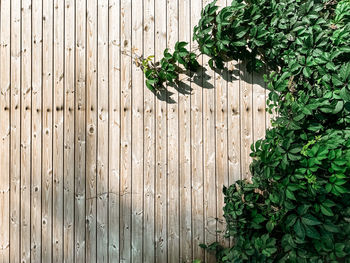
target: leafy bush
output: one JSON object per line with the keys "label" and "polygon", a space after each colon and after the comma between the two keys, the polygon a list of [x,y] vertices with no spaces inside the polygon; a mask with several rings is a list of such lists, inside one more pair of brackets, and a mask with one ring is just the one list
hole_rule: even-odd
{"label": "leafy bush", "polygon": [[[350,1],[302,0],[234,0],[231,5],[220,10],[213,2],[205,7],[198,25],[194,30],[194,39],[198,42],[200,51],[210,57],[210,67],[223,68],[226,61],[237,60],[245,60],[249,71],[259,71],[266,67],[270,73],[265,78],[269,88],[268,112],[276,111],[278,116],[273,122],[273,128],[266,131],[266,138],[258,141],[251,147],[253,160],[251,167],[252,181],[241,180],[224,189],[225,199],[224,215],[227,223],[227,236],[236,239],[232,248],[223,248],[214,243],[206,248],[217,250],[218,262],[350,262],[350,131],[349,127],[350,119]],[[190,64],[182,63],[187,70]]]}

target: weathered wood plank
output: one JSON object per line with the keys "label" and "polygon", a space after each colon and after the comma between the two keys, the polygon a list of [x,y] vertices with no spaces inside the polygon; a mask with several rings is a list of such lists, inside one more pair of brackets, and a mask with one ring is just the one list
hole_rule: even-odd
{"label": "weathered wood plank", "polygon": [[[155,226],[156,224],[155,236],[156,262],[165,262],[167,259],[167,229],[166,225],[167,221],[166,204],[167,196],[166,189],[167,157],[166,140],[167,136],[166,113],[166,100],[161,98],[156,100],[156,120],[155,118],[156,126],[156,167],[155,188],[156,186],[155,195],[156,200],[155,203]],[[155,0],[155,60],[158,61],[163,57],[163,52],[166,47],[166,38],[167,34],[166,29],[166,1],[162,0]],[[166,94],[159,95],[165,97]]]}
{"label": "weathered wood plank", "polygon": [[264,83],[265,85],[262,74],[258,73],[253,73],[253,99],[252,97],[253,103],[252,101],[253,109],[253,137],[254,135],[253,141],[256,142],[256,141],[265,137],[266,123],[266,101]]}
{"label": "weathered wood plank", "polygon": [[228,62],[228,67],[229,73],[227,97],[228,103],[228,169],[229,177],[228,181],[229,185],[233,184],[237,180],[241,179],[241,138],[240,134],[241,130],[240,124],[241,124],[240,94],[240,75],[239,68],[240,66],[238,61]]}
{"label": "weathered wood plank", "polygon": [[20,202],[20,182],[21,170],[20,163],[21,157],[20,153],[21,133],[21,121],[20,117],[21,103],[21,4],[20,0],[11,1],[11,92],[11,105],[10,110],[11,114],[10,121],[11,125],[10,164],[10,173],[11,179],[10,190],[10,198],[11,202],[10,207],[10,262],[20,262],[21,253],[20,250],[20,209],[21,211]]}
{"label": "weathered wood plank", "polygon": [[[227,146],[228,142],[227,135],[228,124],[227,121],[228,115],[227,111],[228,107],[227,100],[227,80],[228,74],[226,70],[224,70],[216,74],[215,79],[216,105],[215,117],[216,121],[216,175],[217,197],[217,216],[218,220],[217,225],[217,231],[219,231],[218,237],[218,241],[224,246],[228,246],[228,242],[224,238],[224,233],[226,229],[226,224],[223,216],[224,196],[222,192],[223,186],[228,186],[228,152]],[[218,6],[222,7],[226,6],[226,0],[219,0],[217,3]],[[228,64],[226,62],[225,66]]]}
{"label": "weathered wood plank", "polygon": [[[53,262],[63,262],[63,134],[64,122],[63,118],[64,90],[64,29],[63,25],[64,23],[64,6],[62,1],[56,0],[54,2],[54,28],[53,59],[53,67],[54,71],[53,80],[54,97],[53,108],[53,182],[53,212],[52,216],[53,228]],[[71,31],[71,27],[66,29]]]}
{"label": "weathered wood plank", "polygon": [[131,85],[132,87],[131,78],[131,30],[131,12],[132,5],[130,0],[122,0],[121,3],[121,66],[121,121],[121,153],[120,160],[121,164],[120,185],[120,262],[131,262],[131,221],[132,183],[131,179],[132,159],[132,147],[131,143],[132,125],[132,118],[131,103],[132,97]]}
{"label": "weathered wood plank", "polygon": [[31,262],[37,263],[41,262],[41,182],[42,171],[41,167],[42,163],[42,105],[42,22],[42,1],[38,0],[32,2],[32,81],[32,157],[32,174],[31,197]]}
{"label": "weathered wood plank", "polygon": [[[76,41],[75,46],[75,122],[75,200],[74,208],[75,206],[75,229],[75,262],[85,262],[85,195],[85,189],[86,145],[86,125],[85,121],[86,107],[86,100],[85,96],[86,84],[86,62],[85,58],[86,46],[86,0],[76,0],[75,3],[76,12],[75,23],[75,37]],[[107,145],[104,149],[104,154],[108,155]],[[74,30],[73,25],[66,30]],[[107,95],[103,100],[108,100]],[[106,59],[103,63],[107,63]],[[107,136],[104,133],[103,136]]]}
{"label": "weathered wood plank", "polygon": [[120,107],[120,11],[120,0],[110,0],[109,3],[110,7],[109,8],[109,101],[110,105],[109,110],[109,115],[110,119],[109,126],[109,235],[109,263],[118,262],[120,259],[119,246],[120,242],[119,237],[119,207],[120,197],[119,193],[120,185]]}
{"label": "weathered wood plank", "polygon": [[[180,241],[179,237],[180,233],[179,224],[179,176],[178,153],[179,145],[178,106],[178,92],[175,87],[168,86],[169,94],[167,109],[167,124],[168,128],[167,135],[167,166],[168,164],[167,172],[168,182],[167,180],[168,188],[168,212],[167,231],[168,235],[167,239],[168,245],[168,262],[179,262],[180,258]],[[167,47],[172,50],[175,44],[178,40],[178,1],[168,0],[167,3]]]}
{"label": "weathered wood plank", "polygon": [[252,100],[252,90],[253,92],[252,81],[253,81],[252,74],[247,71],[245,63],[242,63],[240,70],[241,70],[240,92],[241,110],[241,163],[242,179],[248,179],[250,176],[249,166],[251,162],[250,151],[250,147],[253,142],[253,114],[252,107],[253,109]]}
{"label": "weathered wood plank", "polygon": [[21,96],[21,165],[20,163],[21,170],[21,213],[20,211],[21,219],[20,227],[21,239],[21,261],[26,262],[30,260],[30,200],[31,178],[31,99],[32,93],[31,72],[32,68],[31,53],[31,16],[32,8],[30,0],[22,0],[21,3]]}
{"label": "weathered wood plank", "polygon": [[[187,79],[186,75],[182,74],[179,76],[179,80],[183,80],[179,86],[180,93],[178,102],[179,106],[179,149],[180,183],[179,187],[180,195],[180,239],[182,240],[180,243],[180,262],[192,262],[192,228],[191,209],[192,211],[191,202],[191,140],[190,142],[191,134],[191,117],[190,98],[191,92],[190,87],[190,83]],[[182,1],[179,1],[179,40],[182,41],[190,42],[191,38],[191,30],[190,26],[191,8],[189,0]]]}
{"label": "weathered wood plank", "polygon": [[97,0],[87,0],[87,27],[86,48],[87,52],[86,57],[86,72],[87,76],[86,89],[86,225],[85,229],[86,233],[86,262],[97,262],[97,245],[96,241],[97,213],[96,201],[97,189],[97,122],[97,7]]}
{"label": "weathered wood plank", "polygon": [[[203,149],[204,169],[203,173],[204,177],[204,224],[205,244],[209,244],[216,241],[216,220],[217,216],[216,205],[216,192],[215,159],[216,161],[215,152],[215,88],[214,90],[215,82],[215,72],[209,67],[208,62],[209,58],[205,55],[203,58],[203,65],[206,70],[205,74],[203,74]],[[205,255],[206,262],[215,262],[215,257],[213,254],[206,252]],[[212,2],[211,0],[203,0],[203,7]]]}
{"label": "weathered wood plank", "polygon": [[42,172],[42,248],[42,262],[52,262],[52,192],[52,132],[52,124],[53,118],[52,114],[53,108],[53,63],[52,59],[53,53],[53,48],[52,44],[53,40],[53,0],[48,1],[43,1],[43,78],[43,122],[42,141],[43,145]]}
{"label": "weathered wood plank", "polygon": [[10,261],[10,231],[9,227],[10,223],[10,95],[11,97],[10,88],[10,67],[11,63],[10,59],[11,45],[10,47],[11,35],[11,27],[10,12],[11,0],[3,1],[2,0],[0,12],[0,121],[1,119],[0,128],[0,171],[2,171],[0,178],[0,208],[1,206],[0,215],[0,262],[4,263]]}
{"label": "weathered wood plank", "polygon": [[[203,173],[203,104],[202,106],[203,98],[203,92],[202,85],[203,71],[201,67],[195,74],[196,75],[191,83],[191,89],[193,89],[191,100],[191,147],[192,187],[191,189],[192,193],[192,226],[193,232],[192,241],[193,247],[192,247],[194,258],[204,261],[205,256],[204,251],[199,245],[204,243],[204,233],[203,222],[204,224],[203,209],[204,180]],[[201,16],[202,2],[201,0],[191,0],[191,37],[193,34],[193,29],[197,24]],[[198,46],[197,42],[191,41],[191,51],[197,53]],[[201,65],[204,56],[200,56],[198,59]]]}
{"label": "weathered wood plank", "polygon": [[[144,139],[143,137],[144,146],[144,209],[143,213],[144,217],[143,230],[144,228],[143,237],[144,248],[143,259],[144,262],[155,262],[155,252],[154,245],[155,239],[154,235],[155,231],[155,222],[154,217],[155,209],[154,205],[155,199],[154,193],[155,167],[155,97],[153,93],[144,86]],[[143,4],[144,8],[143,16],[144,18],[144,37],[143,41],[144,49],[144,56],[146,57],[154,55],[154,0],[144,0]]]}
{"label": "weathered wood plank", "polygon": [[97,96],[98,100],[98,117],[97,122],[98,126],[97,151],[97,260],[100,262],[107,262],[108,258],[108,131],[108,124],[109,120],[108,111],[109,107],[108,90],[108,0],[98,1],[98,15],[97,13],[98,22],[97,47],[98,51],[97,70],[98,92]]}
{"label": "weathered wood plank", "polygon": [[[131,222],[131,226],[132,230],[131,235],[131,256],[132,262],[142,262],[143,252],[142,232],[143,212],[143,133],[143,114],[144,110],[143,95],[143,71],[133,62],[131,75],[132,77],[132,89],[131,93],[132,103],[132,147],[131,145],[132,153],[132,184],[131,188],[132,196],[132,204],[131,211],[132,215]],[[132,3],[132,44],[132,53],[141,54],[143,53],[143,7],[142,0],[134,0]]]}
{"label": "weathered wood plank", "polygon": [[64,70],[64,137],[64,213],[63,223],[64,229],[64,254],[63,258],[65,262],[73,262],[74,260],[74,236],[75,227],[74,216],[74,185],[75,177],[74,170],[75,166],[74,157],[75,148],[74,141],[74,129],[75,125],[74,121],[75,97],[75,54],[74,50],[75,44],[75,39],[74,30],[71,29],[75,22],[75,6],[73,0],[67,0],[65,3],[65,36],[64,43],[65,47]]}

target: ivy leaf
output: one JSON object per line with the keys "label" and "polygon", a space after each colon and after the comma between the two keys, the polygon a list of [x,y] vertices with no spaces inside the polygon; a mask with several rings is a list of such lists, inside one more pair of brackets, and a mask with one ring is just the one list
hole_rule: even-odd
{"label": "ivy leaf", "polygon": [[341,101],[338,101],[332,113],[335,114],[339,113],[343,108],[344,106],[344,101],[340,100]]}
{"label": "ivy leaf", "polygon": [[333,212],[332,212],[331,208],[325,206],[321,204],[320,207],[322,214],[324,214],[326,216],[334,216]]}
{"label": "ivy leaf", "polygon": [[267,230],[270,234],[274,228],[275,225],[273,221],[272,222],[271,220],[267,222],[266,227]]}
{"label": "ivy leaf", "polygon": [[296,200],[294,193],[287,188],[286,191],[286,197],[292,200]]}
{"label": "ivy leaf", "polygon": [[345,101],[350,101],[350,93],[346,87],[343,87],[340,92],[340,94],[341,98]]}
{"label": "ivy leaf", "polygon": [[246,45],[246,42],[243,40],[239,41],[237,41],[231,42],[231,45],[235,47],[242,47]]}
{"label": "ivy leaf", "polygon": [[340,70],[340,77],[343,78],[341,79],[345,81],[346,80],[350,77],[350,63],[346,63],[348,64],[343,65]]}
{"label": "ivy leaf", "polygon": [[154,84],[157,82],[154,80],[146,80],[146,85],[149,90],[154,91],[155,89]]}
{"label": "ivy leaf", "polygon": [[294,224],[294,230],[296,234],[300,239],[304,240],[305,238],[305,229],[303,225],[302,224],[299,219],[296,222],[295,226]]}
{"label": "ivy leaf", "polygon": [[316,218],[310,214],[303,215],[301,219],[303,224],[306,225],[312,226],[321,224],[321,222]]}
{"label": "ivy leaf", "polygon": [[188,43],[186,42],[176,42],[175,46],[175,50],[178,51],[184,48]]}
{"label": "ivy leaf", "polygon": [[309,78],[311,76],[312,72],[312,70],[308,67],[304,67],[303,72],[304,76],[307,78]]}
{"label": "ivy leaf", "polygon": [[241,37],[245,36],[249,29],[247,28],[240,28],[240,32],[236,34],[237,39],[238,38],[243,38]]}
{"label": "ivy leaf", "polygon": [[297,215],[293,214],[292,214],[288,216],[285,222],[286,227],[292,227],[295,223],[297,219]]}
{"label": "ivy leaf", "polygon": [[306,236],[307,236],[313,239],[320,239],[320,235],[318,231],[317,231],[315,227],[311,226],[305,226],[305,228]]}
{"label": "ivy leaf", "polygon": [[312,123],[307,129],[311,131],[316,132],[323,128],[323,126],[319,123]]}

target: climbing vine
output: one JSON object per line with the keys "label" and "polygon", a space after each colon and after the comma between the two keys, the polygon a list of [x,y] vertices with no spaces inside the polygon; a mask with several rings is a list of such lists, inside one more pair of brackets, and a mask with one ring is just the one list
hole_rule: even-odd
{"label": "climbing vine", "polygon": [[[216,243],[202,246],[215,251],[219,262],[350,262],[350,47],[350,0],[233,0],[231,5],[220,9],[214,0],[202,10],[200,21],[194,29],[193,39],[198,43],[200,53],[210,57],[209,67],[221,69],[225,67],[225,62],[236,60],[244,61],[248,71],[260,71],[267,68],[265,80],[270,91],[267,106],[269,113],[273,110],[279,115],[273,122],[273,128],[266,131],[266,137],[252,145],[251,181],[241,180],[224,189],[225,200],[224,213],[227,225],[226,237],[233,237],[235,241],[232,247],[225,248]],[[160,62],[153,62],[151,58],[142,59],[142,67],[145,74],[147,87],[153,90],[177,80],[178,74],[185,70],[195,71],[199,67],[196,54],[188,51],[185,42],[177,42],[174,53],[166,49]]]}

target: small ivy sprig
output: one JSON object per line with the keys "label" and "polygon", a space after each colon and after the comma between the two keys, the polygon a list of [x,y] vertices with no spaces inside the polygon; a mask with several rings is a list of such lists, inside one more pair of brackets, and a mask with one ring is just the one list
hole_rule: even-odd
{"label": "small ivy sprig", "polygon": [[154,92],[161,88],[165,84],[171,84],[175,82],[179,74],[185,70],[193,71],[195,72],[199,67],[196,54],[187,50],[185,46],[189,43],[183,42],[177,42],[175,45],[175,51],[172,53],[169,52],[169,49],[165,49],[163,53],[163,58],[158,63],[153,63],[154,56],[150,56],[141,60],[141,66],[144,72],[146,79],[146,84],[147,88]]}

